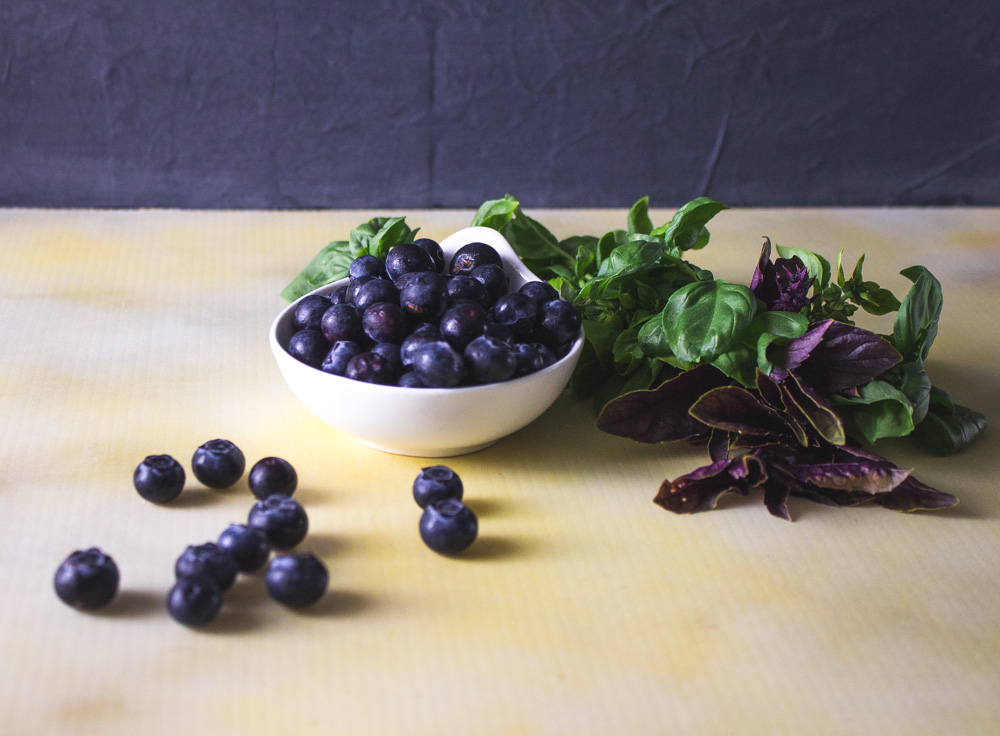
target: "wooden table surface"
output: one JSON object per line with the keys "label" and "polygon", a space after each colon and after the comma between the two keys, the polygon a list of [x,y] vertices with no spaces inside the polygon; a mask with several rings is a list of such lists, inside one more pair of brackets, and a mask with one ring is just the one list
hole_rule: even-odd
{"label": "wooden table surface", "polygon": [[[427,236],[439,239],[469,223],[472,211],[286,212],[0,210],[0,591],[0,732],[7,734],[744,734],[1000,734],[1000,442],[995,428],[959,458],[937,459],[900,440],[877,448],[927,482],[962,499],[954,510],[906,515],[872,506],[838,510],[792,500],[793,523],[771,518],[757,499],[725,501],[712,513],[676,517],[651,503],[660,482],[705,463],[704,450],[683,445],[644,446],[597,432],[589,407],[564,396],[535,423],[486,450],[449,461],[465,481],[468,504],[479,514],[481,537],[463,558],[442,558],[422,546],[410,486],[424,459],[381,454],[324,425],[300,405],[283,382],[267,346],[267,329],[282,306],[279,291],[319,248],[374,214],[403,214]],[[693,259],[729,280],[748,283],[764,236],[835,258],[842,247],[850,264],[867,252],[866,274],[902,295],[909,284],[898,272],[909,264],[926,264],[944,284],[945,311],[927,369],[935,383],[997,423],[1000,388],[1000,209],[789,210],[745,209],[724,212],[712,222],[712,243]],[[142,501],[131,486],[132,470],[146,454],[171,453],[189,469],[193,449],[216,436],[237,442],[249,461],[276,454],[295,464],[312,531],[301,547],[319,554],[330,569],[331,591],[317,606],[295,614],[269,601],[260,574],[238,580],[216,622],[200,632],[173,623],[163,606],[176,556],[189,544],[213,540],[228,523],[243,520],[253,500],[244,480],[229,491],[208,491],[190,477],[184,495],[165,508]],[[123,576],[119,597],[102,613],[79,613],[61,604],[52,591],[53,570],[71,550],[96,545],[114,555]],[[533,211],[560,236],[602,232],[624,224],[625,211]]]}

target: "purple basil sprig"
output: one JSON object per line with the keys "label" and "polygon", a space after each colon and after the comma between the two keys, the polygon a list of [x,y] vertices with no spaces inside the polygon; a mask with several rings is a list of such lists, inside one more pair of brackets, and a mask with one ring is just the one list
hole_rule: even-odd
{"label": "purple basil sprig", "polygon": [[751,281],[750,288],[756,297],[763,302],[767,310],[797,312],[812,302],[809,294],[813,282],[804,263],[797,255],[790,258],[778,258],[772,263],[770,257],[771,244],[769,238],[765,238],[758,264]]}

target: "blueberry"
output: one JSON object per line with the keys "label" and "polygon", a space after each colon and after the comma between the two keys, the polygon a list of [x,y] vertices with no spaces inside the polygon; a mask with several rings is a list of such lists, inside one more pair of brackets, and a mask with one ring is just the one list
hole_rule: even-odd
{"label": "blueberry", "polygon": [[74,551],[58,567],[54,577],[55,592],[64,603],[78,609],[89,610],[98,608],[107,604],[113,599],[118,589],[120,577],[118,568],[113,559],[98,548],[91,548],[84,551]]}
{"label": "blueberry", "polygon": [[344,285],[335,290],[330,296],[331,305],[349,303],[348,295],[349,293],[349,285]]}
{"label": "blueberry", "polygon": [[396,385],[401,387],[410,388],[422,388],[427,387],[420,379],[412,369],[402,374],[398,380]]}
{"label": "blueberry", "polygon": [[471,277],[484,285],[487,290],[489,297],[489,303],[492,304],[501,296],[507,293],[509,285],[509,279],[500,265],[486,264],[477,267],[470,273]]}
{"label": "blueberry", "polygon": [[293,314],[293,323],[297,331],[308,329],[320,331],[323,313],[332,305],[329,297],[322,295],[312,294],[302,298],[297,305]]}
{"label": "blueberry", "polygon": [[266,562],[270,554],[271,547],[264,533],[261,529],[240,524],[230,524],[220,535],[217,542],[218,546],[228,551],[233,557],[239,570],[243,572],[252,572],[261,568]]}
{"label": "blueberry", "polygon": [[222,595],[217,585],[207,576],[192,576],[179,579],[169,591],[166,602],[168,613],[179,623],[190,626],[205,626],[217,617],[222,605]]}
{"label": "blueberry", "polygon": [[409,278],[401,288],[399,296],[399,304],[408,313],[417,319],[425,322],[438,319],[445,310],[447,303],[447,297],[445,280],[440,274],[433,272],[420,272],[413,274],[413,278]]}
{"label": "blueberry", "polygon": [[459,500],[454,498],[447,498],[430,502],[423,512],[419,524],[419,528],[422,539],[429,548],[441,554],[457,554],[468,548],[476,538],[478,531],[478,522],[474,513]]}
{"label": "blueberry", "polygon": [[349,267],[348,273],[351,281],[355,281],[364,276],[382,279],[388,278],[384,262],[376,256],[370,255],[362,255],[354,260]]}
{"label": "blueberry", "polygon": [[374,304],[382,302],[399,303],[400,293],[395,284],[388,280],[382,279],[371,279],[363,284],[354,291],[352,302],[359,313],[363,314],[366,309]]}
{"label": "blueberry", "polygon": [[276,556],[269,564],[265,579],[265,584],[268,594],[277,602],[291,608],[301,608],[312,604],[319,600],[328,588],[328,572],[326,566],[311,552]]}
{"label": "blueberry", "polygon": [[515,341],[515,336],[511,328],[506,325],[500,324],[493,322],[489,322],[484,332],[484,336],[488,336],[512,345]]}
{"label": "blueberry", "polygon": [[529,281],[520,287],[518,293],[522,294],[532,299],[536,306],[536,310],[543,304],[560,298],[558,291],[550,284],[544,281]]}
{"label": "blueberry", "polygon": [[404,273],[420,271],[434,271],[435,267],[431,256],[426,250],[412,243],[406,243],[397,245],[390,249],[386,257],[385,266],[390,278],[395,281]]}
{"label": "blueberry", "polygon": [[363,332],[374,342],[389,342],[400,344],[408,333],[409,321],[405,312],[398,304],[386,303],[377,303],[365,310],[362,319]]}
{"label": "blueberry", "polygon": [[456,251],[450,263],[449,272],[453,275],[463,274],[468,275],[476,268],[485,264],[502,265],[502,260],[498,252],[486,243],[474,242],[461,247]]}
{"label": "blueberry", "polygon": [[436,241],[426,238],[414,240],[413,244],[421,248],[428,253],[431,258],[435,271],[439,273],[443,272],[445,264],[445,259],[444,254],[440,246]]}
{"label": "blueberry", "polygon": [[412,332],[410,335],[405,338],[400,347],[400,359],[404,368],[412,365],[414,352],[420,347],[430,342],[438,341],[442,339],[438,326],[432,323],[425,323]]}
{"label": "blueberry", "polygon": [[345,375],[349,361],[356,356],[364,352],[360,345],[355,342],[347,340],[341,340],[334,344],[324,360],[320,367],[322,371],[335,375]]}
{"label": "blueberry", "polygon": [[556,357],[550,348],[539,343],[516,343],[511,346],[517,362],[517,369],[514,376],[520,376],[536,372],[556,362]]}
{"label": "blueberry", "polygon": [[276,457],[265,457],[257,462],[252,468],[248,476],[248,484],[251,491],[256,497],[262,499],[272,495],[292,496],[297,486],[297,474],[293,466],[284,459]]}
{"label": "blueberry", "polygon": [[314,330],[302,330],[294,334],[288,344],[287,351],[292,357],[310,366],[319,367],[322,363],[330,347],[329,343],[322,333]]}
{"label": "blueberry", "polygon": [[485,308],[490,305],[489,293],[484,285],[479,281],[467,275],[455,275],[446,280],[446,293],[451,301],[464,300],[474,301]]}
{"label": "blueberry", "polygon": [[373,276],[362,276],[349,282],[344,302],[348,304],[353,304],[356,292],[365,284],[377,278]]}
{"label": "blueberry", "polygon": [[452,387],[458,385],[466,377],[466,369],[461,355],[445,341],[438,341],[429,343],[418,348],[413,355],[413,370],[419,380],[427,387]]}
{"label": "blueberry", "polygon": [[457,350],[463,350],[469,342],[485,333],[489,321],[487,311],[474,302],[458,302],[446,310],[441,319],[439,325],[441,336]]}
{"label": "blueberry", "polygon": [[248,519],[249,526],[261,529],[272,546],[279,550],[291,549],[304,539],[308,530],[308,518],[303,508],[292,498],[275,494],[259,501],[251,509]]}
{"label": "blueberry", "polygon": [[535,332],[539,341],[553,348],[570,343],[576,340],[579,334],[581,325],[581,316],[575,307],[567,301],[561,299],[544,303],[539,309]]}
{"label": "blueberry", "polygon": [[413,497],[419,507],[425,508],[429,503],[446,498],[452,498],[461,501],[463,496],[463,484],[458,475],[450,468],[446,466],[438,465],[423,468],[416,478],[413,484]]}
{"label": "blueberry", "polygon": [[534,328],[536,313],[538,308],[536,304],[529,296],[519,293],[509,293],[501,296],[492,307],[490,315],[493,322],[509,327],[515,338],[526,339],[532,336]]}
{"label": "blueberry", "polygon": [[362,324],[359,312],[352,304],[337,304],[330,307],[324,314],[322,318],[322,333],[330,344],[343,340],[359,342],[363,339]]}
{"label": "blueberry", "polygon": [[224,439],[215,439],[205,443],[196,450],[192,458],[192,470],[196,478],[205,485],[215,489],[227,488],[237,482],[244,472],[245,466],[245,459],[241,450],[233,443]]}
{"label": "blueberry", "polygon": [[482,336],[470,342],[464,352],[465,361],[472,379],[479,383],[488,383],[508,380],[515,375],[517,362],[514,352],[508,344],[494,337]]}
{"label": "blueberry", "polygon": [[391,362],[383,356],[373,352],[364,352],[351,359],[346,368],[345,377],[362,382],[387,385],[395,383],[396,373]]}
{"label": "blueberry", "polygon": [[231,587],[238,571],[236,560],[230,552],[213,542],[209,542],[201,545],[190,546],[177,558],[175,565],[175,575],[178,580],[193,576],[204,576],[212,580],[221,591],[225,591]]}
{"label": "blueberry", "polygon": [[166,503],[177,497],[183,489],[185,480],[185,472],[183,468],[175,459],[168,455],[152,455],[146,457],[135,469],[133,477],[134,487],[143,498],[154,503]]}
{"label": "blueberry", "polygon": [[393,343],[382,342],[374,344],[369,351],[383,357],[390,365],[393,383],[403,371],[403,367],[401,356],[401,346]]}

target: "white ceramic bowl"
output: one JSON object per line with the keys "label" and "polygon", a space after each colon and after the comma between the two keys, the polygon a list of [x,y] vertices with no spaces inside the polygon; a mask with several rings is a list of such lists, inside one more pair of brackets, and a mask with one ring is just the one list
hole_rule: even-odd
{"label": "white ceramic bowl", "polygon": [[[280,370],[292,391],[307,408],[330,425],[351,435],[372,448],[396,454],[425,457],[445,457],[469,453],[486,447],[535,420],[552,404],[566,386],[577,363],[583,346],[582,333],[567,355],[554,364],[538,372],[504,382],[457,388],[406,388],[365,383],[326,373],[296,360],[284,348],[293,334],[294,302],[283,310],[273,322],[270,332],[270,344]],[[492,228],[470,227],[455,233],[441,242],[447,263],[460,247],[471,242],[487,242],[501,254],[512,292],[527,282],[539,279],[526,268],[502,235]],[[315,290],[313,294],[329,294],[348,282],[344,279]]]}

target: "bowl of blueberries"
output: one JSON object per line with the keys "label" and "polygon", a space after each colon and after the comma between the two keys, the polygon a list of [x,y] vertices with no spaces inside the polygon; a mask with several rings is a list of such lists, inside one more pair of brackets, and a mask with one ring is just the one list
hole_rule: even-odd
{"label": "bowl of blueberries", "polygon": [[372,255],[362,255],[349,266],[349,277],[314,290],[286,307],[271,324],[270,344],[281,373],[297,398],[320,419],[375,449],[396,454],[424,457],[445,457],[475,452],[528,425],[546,411],[566,387],[584,347],[580,313],[551,286],[528,271],[499,231],[484,227],[470,227],[455,233],[439,243],[426,238],[393,246],[382,260]]}

